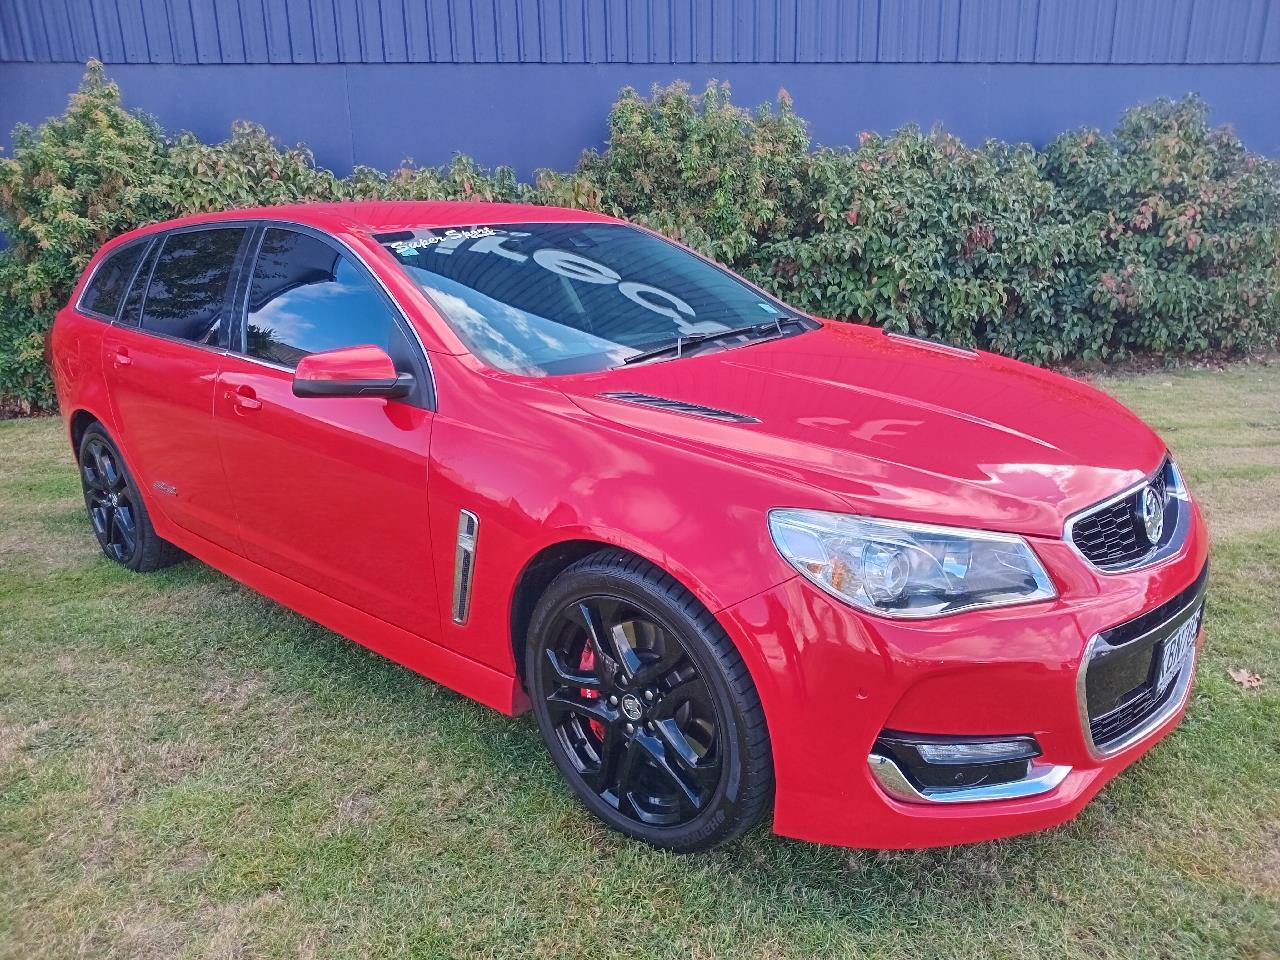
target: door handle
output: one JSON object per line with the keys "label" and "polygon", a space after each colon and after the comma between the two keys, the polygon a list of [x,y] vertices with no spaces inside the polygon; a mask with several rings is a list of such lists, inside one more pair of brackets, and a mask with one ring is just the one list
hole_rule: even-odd
{"label": "door handle", "polygon": [[252,389],[247,386],[240,386],[235,392],[229,391],[224,392],[224,399],[232,400],[239,412],[256,411],[262,407],[262,401],[257,399]]}
{"label": "door handle", "polygon": [[114,357],[114,362],[115,366],[120,367],[128,366],[132,364],[132,359],[129,355],[127,348],[123,347],[118,347],[115,352]]}

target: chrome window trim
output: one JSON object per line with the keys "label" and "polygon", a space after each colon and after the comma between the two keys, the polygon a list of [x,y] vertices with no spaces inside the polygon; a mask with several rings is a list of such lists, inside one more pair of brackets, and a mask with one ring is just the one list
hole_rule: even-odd
{"label": "chrome window trim", "polygon": [[[1098,760],[1109,758],[1141,743],[1159,731],[1187,702],[1199,654],[1199,643],[1193,645],[1192,651],[1173,683],[1173,690],[1165,704],[1152,716],[1120,739],[1100,747],[1094,742],[1088,708],[1086,678],[1091,659],[1097,646],[1105,642],[1101,631],[1092,636],[1085,648],[1077,674],[1076,685],[1077,706],[1083,738],[1091,756]],[[1197,594],[1174,614],[1136,637],[1115,646],[1124,647],[1145,640],[1153,634],[1171,628],[1175,629],[1191,615],[1195,614],[1205,598],[1207,583],[1201,586]]]}
{"label": "chrome window trim", "polygon": [[903,802],[916,803],[948,804],[1013,800],[1037,796],[1051,791],[1061,784],[1072,770],[1072,766],[1029,763],[1027,776],[1019,780],[1001,784],[948,787],[929,787],[921,789],[912,784],[895,761],[888,757],[874,752],[868,755],[869,768],[877,784],[890,796]]}
{"label": "chrome window trim", "polygon": [[[295,228],[320,236],[337,245],[352,256],[361,267],[368,273],[383,292],[417,344],[428,378],[429,410],[438,410],[438,398],[435,379],[429,353],[416,327],[385,282],[362,254],[345,240],[327,231],[309,224],[280,218],[247,217],[241,218],[212,220],[156,231],[143,239],[154,241],[174,234],[206,229],[242,227],[248,229],[278,225]],[[140,325],[121,324],[118,310],[116,317],[105,319],[109,324],[141,334],[195,347],[246,360],[291,373],[293,368],[275,365],[226,346],[213,348],[208,345],[147,330]],[[240,266],[241,270],[252,269],[248,260]],[[94,275],[106,258],[94,266]],[[233,323],[239,324],[238,312],[232,319]],[[100,314],[87,314],[101,320]],[[145,253],[139,266],[147,260]],[[238,304],[233,304],[233,310],[238,311]],[[256,240],[251,239],[250,243],[256,246]]]}
{"label": "chrome window trim", "polygon": [[[1177,559],[1184,553],[1190,525],[1190,500],[1180,471],[1167,451],[1158,468],[1142,480],[1114,495],[1075,512],[1068,517],[1064,525],[1063,538],[1074,553],[1092,569],[1105,576],[1123,575],[1137,570],[1155,567]],[[1154,548],[1136,560],[1121,566],[1102,567],[1088,558],[1074,541],[1073,534],[1077,523],[1096,512],[1110,507],[1139,492],[1167,468],[1171,468],[1175,482],[1167,488],[1169,497],[1181,501],[1182,505],[1177,512],[1174,529],[1167,545]]]}
{"label": "chrome window trim", "polygon": [[228,356],[243,361],[287,374],[292,375],[295,369],[288,366],[233,350],[229,349],[226,352]]}
{"label": "chrome window trim", "polygon": [[180,345],[184,345],[220,356],[225,356],[229,352],[223,344],[207,344],[155,331],[144,330],[139,327],[113,323],[112,326],[118,326],[122,329],[144,334],[155,339]]}

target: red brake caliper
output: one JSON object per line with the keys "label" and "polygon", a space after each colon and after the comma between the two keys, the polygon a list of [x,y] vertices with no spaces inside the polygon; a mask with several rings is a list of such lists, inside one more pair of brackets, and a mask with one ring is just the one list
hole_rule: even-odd
{"label": "red brake caliper", "polygon": [[[594,654],[590,644],[584,644],[579,666],[584,671],[590,672],[594,671],[595,661]],[[603,741],[605,731],[602,722],[593,719],[589,721],[589,726],[592,732],[599,740]],[[588,699],[594,699],[600,696],[598,691],[585,688],[581,688],[582,695]]]}

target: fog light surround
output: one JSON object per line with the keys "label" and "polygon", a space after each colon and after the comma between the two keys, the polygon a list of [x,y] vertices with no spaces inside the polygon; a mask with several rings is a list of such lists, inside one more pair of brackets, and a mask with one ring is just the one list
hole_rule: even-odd
{"label": "fog light surround", "polygon": [[968,802],[1011,799],[1044,793],[1056,787],[1070,771],[1071,767],[1037,763],[1041,750],[1034,736],[960,737],[883,731],[869,756],[870,770],[881,788],[897,799],[909,802]]}

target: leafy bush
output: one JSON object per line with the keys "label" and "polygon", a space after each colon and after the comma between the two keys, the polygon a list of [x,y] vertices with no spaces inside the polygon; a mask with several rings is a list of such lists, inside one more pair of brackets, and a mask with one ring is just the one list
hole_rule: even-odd
{"label": "leafy bush", "polygon": [[150,119],[123,109],[118,87],[107,78],[100,63],[92,61],[65,114],[34,131],[22,125],[14,131],[14,156],[0,160],[0,222],[10,246],[0,254],[0,411],[28,412],[52,408],[53,390],[43,359],[45,335],[58,308],[66,302],[84,266],[105,240],[138,226],[191,213],[302,201],[382,198],[512,200],[527,196],[529,188],[519,183],[510,167],[486,172],[465,156],[442,168],[416,168],[406,164],[389,175],[360,167],[344,180],[315,165],[311,151],[302,145],[282,148],[257,124],[235,123],[228,140],[210,146],[187,132],[169,140]]}
{"label": "leafy bush", "polygon": [[28,411],[50,405],[51,387],[42,359],[44,333],[94,251],[110,237],[141,224],[171,215],[173,188],[164,138],[153,122],[121,109],[118,87],[106,79],[100,64],[92,63],[64,115],[43,124],[37,132],[21,125],[13,133],[14,156],[0,161],[0,214],[10,247],[0,257],[0,406]]}
{"label": "leafy bush", "polygon": [[925,136],[910,128],[888,138],[865,134],[857,150],[817,150],[810,165],[811,218],[795,234],[765,246],[750,271],[755,279],[808,310],[991,349],[1034,362],[1119,359],[1138,354],[1173,356],[1274,347],[1280,330],[1280,187],[1275,164],[1248,153],[1228,130],[1209,128],[1203,103],[1193,96],[1177,103],[1163,101],[1128,112],[1112,138],[1088,130],[1061,135],[1040,154],[994,142],[973,149],[940,132]]}
{"label": "leafy bush", "polygon": [[306,146],[281,147],[260,126],[238,123],[222,143],[206,145],[189,133],[168,139],[151,120],[123,109],[117,88],[92,61],[65,114],[38,128],[15,130],[13,157],[0,160],[0,221],[11,246],[0,255],[0,410],[49,408],[53,394],[42,359],[44,333],[90,256],[103,241],[135,226],[191,212],[307,200],[380,199],[476,199],[560,204],[602,211],[642,222],[728,264],[808,311],[988,348],[1038,363],[1117,359],[1135,355],[1174,357],[1275,348],[1280,331],[1280,177],[1275,163],[1249,153],[1228,129],[1210,127],[1200,100],[1162,101],[1130,111],[1110,137],[1089,129],[1063,134],[1041,151],[991,142],[971,148],[941,131],[862,135],[856,148],[810,148],[807,133],[785,93],[752,113],[733,106],[727,85],[713,83],[699,96],[682,83],[656,88],[648,99],[626,88],[610,112],[608,149],[586,152],[574,172],[539,171],[534,185],[521,183],[509,167],[485,170],[461,154],[443,168],[404,164],[389,174],[361,166],[344,179],[316,166]]}
{"label": "leafy bush", "polygon": [[1249,153],[1228,128],[1210,128],[1205,107],[1197,97],[1175,102],[1164,100],[1129,112],[1109,139],[1090,131],[1063,134],[1045,149],[1041,163],[1046,177],[1056,185],[1068,218],[1088,223],[1097,232],[1102,245],[1095,260],[1081,263],[1090,293],[1089,309],[1105,356],[1122,356],[1133,352],[1188,355],[1217,350],[1237,350],[1274,344],[1280,324],[1280,185],[1275,164]]}
{"label": "leafy bush", "polygon": [[529,199],[529,188],[518,180],[513,169],[507,166],[500,166],[491,171],[481,168],[469,157],[459,154],[445,167],[417,167],[406,163],[388,175],[367,166],[356,167],[348,178],[340,183],[340,192],[343,199],[438,200],[466,200],[492,202],[517,202]]}
{"label": "leafy bush", "polygon": [[[925,135],[910,127],[889,138],[864,133],[857,149],[821,149],[813,155],[808,172],[809,217],[798,232],[765,245],[748,273],[789,301],[818,314],[876,323],[897,330],[969,345],[978,344],[1044,362],[1078,352],[1067,347],[1072,328],[1081,325],[1086,296],[1073,267],[1091,245],[1089,231],[1064,217],[1053,185],[1042,178],[1033,151],[994,144],[972,149],[942,132]],[[1032,326],[1044,331],[1042,337],[1028,334]]]}
{"label": "leafy bush", "polygon": [[609,114],[609,148],[602,153],[586,151],[574,175],[540,170],[537,183],[540,201],[591,209],[635,220],[733,267],[742,264],[763,241],[794,230],[795,218],[804,205],[809,142],[803,122],[792,112],[790,99],[781,91],[775,105],[762,105],[754,115],[731,105],[728,85],[712,82],[701,96],[694,96],[685,82],[656,89],[648,101],[626,87]]}
{"label": "leafy bush", "polygon": [[302,145],[281,149],[260,125],[236,121],[228,139],[216,145],[205,145],[190,133],[181,134],[170,146],[169,156],[171,175],[182,188],[173,195],[175,215],[260,205],[282,204],[307,200],[336,200],[342,197],[341,183],[331,171],[316,168],[311,150]]}

